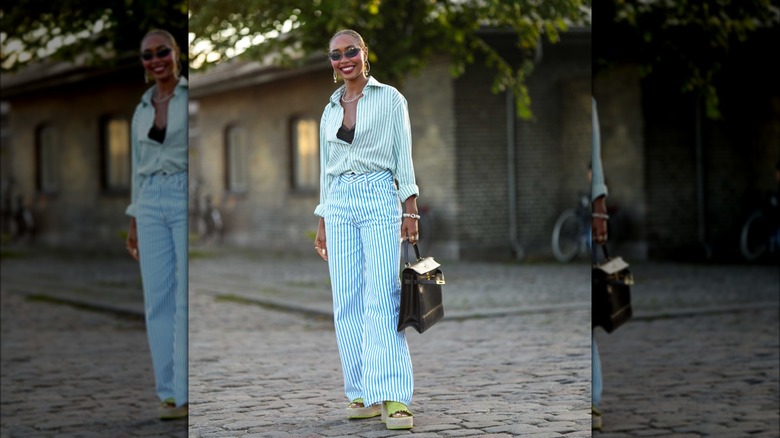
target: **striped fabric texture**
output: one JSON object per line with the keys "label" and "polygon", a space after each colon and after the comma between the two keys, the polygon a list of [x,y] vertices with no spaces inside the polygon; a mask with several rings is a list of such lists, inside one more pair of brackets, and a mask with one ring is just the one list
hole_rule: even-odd
{"label": "striped fabric texture", "polygon": [[330,275],[332,283],[335,329],[345,382],[345,393],[349,401],[363,397],[366,407],[383,401],[396,401],[410,405],[413,391],[413,369],[405,334],[396,330],[400,301],[400,282],[399,277],[400,249],[401,206],[391,171],[355,175],[342,175],[335,179],[328,194],[325,221]]}
{"label": "striped fabric texture", "polygon": [[178,407],[188,402],[188,200],[188,172],[180,172],[170,175],[154,174],[146,177],[140,189],[137,204],[138,209],[136,217],[140,263],[145,305],[146,329],[152,358],[157,394],[161,401],[173,397]]}
{"label": "striped fabric texture", "polygon": [[131,204],[126,208],[126,213],[131,216],[136,216],[137,207],[136,203],[140,188],[146,177],[160,171],[171,173],[186,171],[188,167],[188,101],[188,83],[186,77],[182,76],[174,90],[174,95],[169,102],[168,116],[165,139],[162,144],[148,137],[149,130],[154,125],[155,109],[152,103],[152,96],[155,86],[149,88],[144,94],[134,113],[132,121],[131,139],[132,149],[131,158],[133,171],[131,195]]}
{"label": "striped fabric texture", "polygon": [[358,102],[354,138],[351,144],[338,138],[337,133],[343,122],[343,109],[339,102],[345,87],[340,87],[334,92],[324,110],[320,126],[320,156],[321,164],[320,203],[315,210],[315,215],[324,216],[324,211],[330,187],[339,175],[352,172],[363,173],[389,171],[398,182],[398,196],[402,201],[412,195],[420,195],[414,176],[411,148],[411,129],[406,99],[395,88],[381,83],[371,76],[363,91],[364,96]]}

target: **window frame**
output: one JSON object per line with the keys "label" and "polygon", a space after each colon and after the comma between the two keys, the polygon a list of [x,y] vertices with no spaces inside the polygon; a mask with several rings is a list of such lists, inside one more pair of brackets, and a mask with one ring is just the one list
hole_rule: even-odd
{"label": "window frame", "polygon": [[[132,184],[132,146],[131,131],[132,127],[128,118],[118,115],[110,114],[101,117],[99,126],[100,134],[99,149],[100,147],[100,182],[103,193],[125,195],[130,192]],[[109,127],[113,121],[124,122],[126,129],[126,169],[127,174],[126,181],[115,185],[111,180],[111,168],[112,164],[111,155],[111,149]]]}
{"label": "window frame", "polygon": [[35,177],[36,191],[43,194],[50,195],[54,195],[58,194],[60,190],[61,172],[59,164],[60,153],[58,145],[56,141],[57,135],[56,127],[50,122],[43,122],[38,125],[35,130]]}
{"label": "window frame", "polygon": [[[298,115],[291,117],[289,125],[289,181],[291,192],[305,195],[316,194],[319,192],[320,180],[320,160],[319,129],[319,121],[314,117],[307,115]],[[298,127],[301,122],[310,123],[313,143],[312,146],[312,158],[309,159],[312,168],[310,176],[311,182],[307,184],[301,176],[303,172],[299,166],[301,159],[299,136],[299,131]]]}
{"label": "window frame", "polygon": [[[246,131],[244,127],[236,122],[227,126],[224,131],[225,185],[227,191],[233,193],[242,194],[248,192],[249,184],[248,149],[246,138]],[[238,143],[232,142],[238,137]],[[235,162],[234,155],[239,155]]]}

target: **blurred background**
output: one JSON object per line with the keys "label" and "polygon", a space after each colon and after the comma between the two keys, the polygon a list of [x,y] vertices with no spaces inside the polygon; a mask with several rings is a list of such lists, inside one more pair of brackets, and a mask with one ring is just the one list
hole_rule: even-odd
{"label": "blurred background", "polygon": [[[409,102],[424,221],[424,243],[446,258],[548,259],[557,254],[551,244],[555,225],[565,210],[576,209],[587,183],[591,91],[599,102],[605,167],[611,192],[612,245],[632,258],[666,260],[748,260],[756,250],[744,250],[743,226],[777,188],[775,167],[780,157],[777,70],[768,54],[779,33],[770,11],[758,0],[713,21],[698,17],[696,7],[684,12],[634,7],[631,3],[596,1],[595,15],[603,22],[592,36],[588,8],[576,1],[561,2],[528,24],[513,13],[513,3],[486,2],[484,7],[418,2],[224,2],[134,2],[118,14],[110,3],[96,10],[74,1],[29,11],[24,2],[3,8],[1,218],[2,242],[29,241],[48,246],[103,246],[123,235],[126,217],[116,214],[129,200],[128,124],[138,97],[145,87],[134,50],[142,29],[157,26],[175,29],[191,65],[191,215],[194,241],[300,251],[307,250],[315,222],[310,214],[318,200],[318,120],[325,101],[335,87],[324,52],[330,35],[341,27],[355,27],[366,36],[374,76],[399,87]],[[166,8],[190,12],[189,24],[163,18]],[[49,15],[64,22],[35,29],[35,19]],[[446,20],[425,22],[434,11]],[[153,17],[140,19],[142,7]]]}
{"label": "blurred background", "polygon": [[[124,250],[129,220],[124,211],[130,201],[130,125],[135,108],[147,87],[140,58],[141,38],[154,27],[171,31],[181,47],[187,47],[187,1],[94,1],[70,0],[48,2],[27,0],[4,2],[0,7],[2,55],[0,81],[2,120],[0,143],[0,245],[2,317],[2,436],[135,436],[186,437],[186,422],[160,422],[144,319],[143,295],[138,264]],[[187,50],[180,59],[187,75]]]}
{"label": "blurred background", "polygon": [[[602,139],[602,156],[610,194],[608,203],[619,217],[616,239],[623,252],[656,260],[695,261],[778,261],[780,250],[777,240],[777,192],[780,182],[780,83],[780,68],[770,54],[780,37],[778,5],[762,0],[735,2],[653,2],[594,0],[594,13],[593,92],[599,104]],[[763,219],[747,223],[757,212],[763,211]]]}
{"label": "blurred background", "polygon": [[[181,47],[187,47],[186,1],[114,1],[97,3],[77,0],[51,3],[25,1],[7,2],[2,7],[2,128],[0,193],[2,244],[26,242],[45,247],[63,248],[124,249],[123,241],[129,219],[123,212],[130,200],[130,124],[133,112],[148,84],[144,83],[144,73],[138,54],[141,39],[148,30],[159,27],[171,31]],[[187,51],[183,50],[181,63],[187,65]]]}

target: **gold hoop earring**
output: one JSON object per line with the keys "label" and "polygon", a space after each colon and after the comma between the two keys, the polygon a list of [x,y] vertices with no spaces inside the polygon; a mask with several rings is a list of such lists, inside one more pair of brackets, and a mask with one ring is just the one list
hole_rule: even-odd
{"label": "gold hoop earring", "polygon": [[180,74],[179,76],[180,66],[180,62],[178,59],[174,64],[172,70],[173,75],[178,81]]}
{"label": "gold hoop earring", "polygon": [[333,70],[333,81],[334,83],[338,83],[338,79],[337,74],[335,70]]}
{"label": "gold hoop earring", "polygon": [[145,83],[149,83],[150,81],[150,79],[149,74],[147,70],[144,70],[144,77]]}
{"label": "gold hoop earring", "polygon": [[370,72],[371,67],[369,62],[368,59],[366,59],[364,68],[364,72],[363,72],[365,77],[368,77],[368,73]]}

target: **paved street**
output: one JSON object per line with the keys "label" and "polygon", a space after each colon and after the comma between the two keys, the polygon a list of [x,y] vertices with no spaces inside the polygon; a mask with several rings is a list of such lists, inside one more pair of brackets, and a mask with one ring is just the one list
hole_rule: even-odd
{"label": "paved street", "polygon": [[[190,260],[190,437],[381,437],[407,434],[426,437],[493,436],[575,437],[590,436],[590,339],[588,266],[538,263],[485,264],[444,261],[446,319],[424,335],[407,330],[415,371],[415,429],[411,432],[388,432],[378,420],[347,421],[342,413],[346,403],[331,318],[327,266],[315,257],[303,260],[238,251],[194,249]],[[604,364],[604,429],[593,436],[614,437],[666,436],[683,437],[777,436],[780,429],[780,316],[780,279],[777,267],[738,265],[722,266],[646,263],[632,266],[638,284],[632,289],[636,318],[613,334],[595,333]],[[142,306],[137,266],[123,258],[34,253],[13,257],[4,251],[2,272],[2,437],[95,436],[186,436],[186,422],[163,423],[156,419],[152,374],[141,314]]]}
{"label": "paved street", "polygon": [[410,434],[417,436],[489,436],[590,437],[590,341],[588,299],[587,269],[581,266],[546,266],[445,264],[443,268],[447,279],[445,307],[448,318],[422,336],[408,329],[407,334],[415,370],[414,432],[389,432],[378,419],[348,421],[343,414],[346,404],[331,314],[327,266],[321,260],[279,260],[222,254],[217,257],[191,259],[191,405],[190,436],[203,437],[255,436],[260,437],[380,437]]}
{"label": "paved street", "polygon": [[[603,358],[606,385],[603,402],[605,431],[595,433],[610,437],[637,436],[776,436],[780,417],[778,305],[779,272],[772,266],[718,266],[647,263],[632,267],[638,282],[633,291],[636,319],[612,335],[596,331]],[[588,421],[582,422],[582,408],[589,405],[589,389],[582,383],[589,375],[590,354],[581,347],[587,346],[589,314],[583,309],[581,276],[588,276],[588,266],[548,264],[483,264],[445,263],[447,319],[425,335],[407,332],[416,370],[415,436],[590,436]],[[325,264],[317,260],[274,260],[246,253],[239,256],[221,254],[191,261],[193,281],[191,312],[193,417],[190,423],[191,435],[206,437],[240,436],[393,436],[378,421],[344,421],[338,356],[329,318],[330,302]]]}
{"label": "paved street", "polygon": [[[635,295],[639,309],[653,310],[609,335],[599,329],[595,335],[603,362],[604,388],[602,406],[604,429],[598,436],[605,438],[642,437],[780,437],[780,280],[777,267],[675,266],[648,266],[644,273],[638,266]],[[695,302],[702,302],[701,306],[690,306]]]}
{"label": "paved street", "polygon": [[[156,418],[157,404],[150,358],[143,321],[139,316],[132,316],[137,310],[141,299],[137,265],[129,261],[90,257],[24,255],[10,258],[5,251],[2,260],[2,285],[0,289],[2,316],[1,437],[187,437],[187,421],[162,422]],[[62,304],[62,300],[82,304],[81,308]]]}

